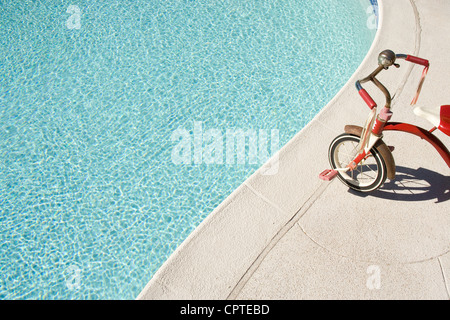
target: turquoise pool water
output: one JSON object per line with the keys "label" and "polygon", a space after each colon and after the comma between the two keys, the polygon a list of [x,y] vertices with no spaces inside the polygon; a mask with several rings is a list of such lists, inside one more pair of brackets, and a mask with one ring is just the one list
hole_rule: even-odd
{"label": "turquoise pool water", "polygon": [[173,139],[174,132],[180,128],[194,136],[194,125],[200,123],[204,131],[212,129],[225,134],[226,130],[239,128],[277,133],[280,148],[314,117],[340,89],[360,64],[373,41],[374,31],[367,27],[369,1],[291,0],[203,0],[6,1],[2,0],[0,7],[0,299],[134,299],[165,260],[209,213],[262,164],[262,159],[257,163],[199,162],[174,164],[173,151],[178,142]]}

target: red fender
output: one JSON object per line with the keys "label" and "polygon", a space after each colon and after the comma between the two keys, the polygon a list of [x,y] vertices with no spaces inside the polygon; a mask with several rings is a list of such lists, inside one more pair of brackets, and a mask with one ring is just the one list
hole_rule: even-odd
{"label": "red fender", "polygon": [[450,168],[450,152],[445,146],[438,138],[428,131],[424,129],[411,124],[394,122],[390,122],[385,126],[383,130],[396,131],[400,131],[409,133],[418,136],[423,139],[430,143],[438,152]]}

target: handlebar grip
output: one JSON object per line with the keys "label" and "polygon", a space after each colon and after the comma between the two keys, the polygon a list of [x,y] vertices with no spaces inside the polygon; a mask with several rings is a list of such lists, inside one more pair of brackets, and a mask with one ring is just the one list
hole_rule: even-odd
{"label": "handlebar grip", "polygon": [[421,65],[427,67],[429,66],[429,62],[428,60],[413,56],[409,55],[408,55],[405,60],[413,63]]}
{"label": "handlebar grip", "polygon": [[377,106],[377,105],[371,97],[367,92],[365,89],[362,88],[358,91],[360,95],[369,107],[371,109],[372,109]]}

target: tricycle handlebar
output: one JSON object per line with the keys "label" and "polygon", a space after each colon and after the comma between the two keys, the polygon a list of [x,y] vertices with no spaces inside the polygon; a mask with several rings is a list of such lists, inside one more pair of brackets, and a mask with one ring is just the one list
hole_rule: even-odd
{"label": "tricycle handlebar", "polygon": [[375,78],[382,70],[386,70],[393,65],[397,68],[401,66],[395,63],[396,59],[403,59],[409,62],[421,65],[425,67],[417,92],[416,96],[413,100],[412,104],[416,103],[422,85],[429,66],[429,61],[415,56],[403,54],[396,54],[390,50],[384,50],[379,54],[378,58],[378,62],[379,66],[368,76],[360,80],[356,81],[356,87],[359,93],[370,109],[372,109],[377,106],[375,102],[367,92],[361,85],[366,82],[371,81],[383,92],[386,98],[386,103],[385,107],[390,109],[391,101],[391,97],[389,91]]}

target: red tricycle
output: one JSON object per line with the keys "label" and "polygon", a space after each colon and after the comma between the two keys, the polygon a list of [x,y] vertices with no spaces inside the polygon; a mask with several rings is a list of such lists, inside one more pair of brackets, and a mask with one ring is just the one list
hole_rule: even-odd
{"label": "red tricycle", "polygon": [[[413,110],[415,114],[428,120],[434,126],[430,131],[411,124],[396,122],[389,122],[392,116],[391,105],[391,95],[385,87],[376,77],[382,70],[387,70],[390,66],[400,67],[395,60],[400,59],[424,66],[424,68],[417,92],[411,104],[415,106],[429,67],[428,60],[405,54],[396,54],[390,50],[384,50],[378,56],[378,67],[368,76],[356,82],[356,87],[360,95],[371,110],[368,119],[363,127],[351,125],[345,126],[345,133],[336,137],[330,145],[328,155],[331,168],[322,172],[319,176],[322,180],[329,181],[336,177],[350,188],[362,192],[369,192],[377,189],[384,184],[387,178],[394,179],[396,172],[395,162],[392,153],[393,147],[389,147],[384,143],[382,132],[387,131],[402,131],[418,136],[431,144],[438,152],[450,168],[450,152],[445,146],[432,132],[437,129],[450,136],[450,105],[443,105],[439,107],[415,107]],[[386,98],[386,104],[377,115],[377,105],[361,84],[371,81],[383,92]]]}

